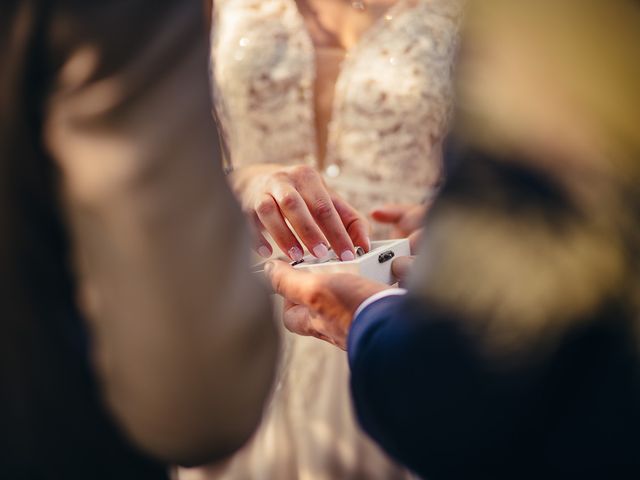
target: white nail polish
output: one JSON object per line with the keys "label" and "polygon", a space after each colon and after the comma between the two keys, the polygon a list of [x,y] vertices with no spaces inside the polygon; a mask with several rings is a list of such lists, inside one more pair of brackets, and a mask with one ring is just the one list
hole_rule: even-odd
{"label": "white nail polish", "polygon": [[353,252],[349,250],[347,250],[343,252],[340,257],[342,261],[351,261],[355,259],[355,256]]}
{"label": "white nail polish", "polygon": [[328,249],[324,244],[320,243],[313,248],[313,252],[316,257],[320,259],[324,259],[328,254]]}
{"label": "white nail polish", "polygon": [[260,256],[267,259],[271,257],[271,251],[265,246],[261,246],[258,248],[258,252]]}
{"label": "white nail polish", "polygon": [[297,262],[303,258],[303,252],[297,247],[292,247],[288,252],[289,256],[292,260]]}

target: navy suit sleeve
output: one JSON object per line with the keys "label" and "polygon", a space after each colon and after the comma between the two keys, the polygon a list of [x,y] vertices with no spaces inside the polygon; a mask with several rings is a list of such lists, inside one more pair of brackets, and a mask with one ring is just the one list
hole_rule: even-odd
{"label": "navy suit sleeve", "polygon": [[353,322],[348,343],[352,394],[357,415],[363,429],[392,456],[424,477],[429,479],[466,478],[526,478],[545,478],[562,473],[567,478],[582,478],[601,471],[605,477],[623,466],[640,467],[636,449],[639,428],[637,348],[623,318],[606,309],[600,314],[572,328],[552,350],[542,351],[524,361],[521,357],[490,355],[477,335],[471,334],[468,327],[472,320],[451,314],[427,304],[424,300],[407,295],[383,298],[364,309]]}
{"label": "navy suit sleeve", "polygon": [[473,466],[482,466],[485,473],[490,463],[499,463],[500,454],[507,450],[515,418],[526,415],[527,385],[531,384],[530,374],[525,369],[513,368],[502,371],[481,354],[472,338],[461,330],[457,319],[429,309],[416,298],[394,296],[384,298],[370,305],[355,318],[349,337],[348,349],[351,372],[351,387],[357,415],[363,428],[391,455],[420,474],[433,475],[437,478],[454,478],[459,475],[466,475]]}

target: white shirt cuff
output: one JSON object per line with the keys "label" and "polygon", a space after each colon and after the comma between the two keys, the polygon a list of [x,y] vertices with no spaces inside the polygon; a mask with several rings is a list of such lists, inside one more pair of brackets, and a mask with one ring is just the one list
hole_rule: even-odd
{"label": "white shirt cuff", "polygon": [[362,302],[356,310],[353,317],[354,321],[368,306],[383,298],[390,296],[396,296],[405,295],[407,292],[407,290],[402,288],[391,288],[379,292],[369,297]]}

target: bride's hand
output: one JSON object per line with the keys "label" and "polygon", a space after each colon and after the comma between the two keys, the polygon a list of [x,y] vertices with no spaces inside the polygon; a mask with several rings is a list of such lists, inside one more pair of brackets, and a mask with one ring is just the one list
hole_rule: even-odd
{"label": "bride's hand", "polygon": [[[243,167],[233,172],[231,176],[233,187],[240,199],[244,211],[251,217],[260,231],[266,230],[282,250],[293,260],[300,260],[303,255],[303,249],[293,232],[295,232],[310,252],[319,258],[327,256],[329,244],[342,260],[353,260],[355,256],[355,246],[362,246],[367,252],[370,247],[368,221],[343,199],[326,187],[319,173],[312,167],[304,165],[292,166],[285,166],[273,164],[262,164]],[[268,257],[272,254],[271,246],[262,234],[258,232],[256,249],[261,256]]]}
{"label": "bride's hand", "polygon": [[265,269],[275,292],[285,297],[283,321],[286,328],[294,333],[305,336],[313,336],[333,344],[346,350],[346,342],[354,314],[363,301],[375,294],[390,287],[353,274],[342,273],[326,274],[314,274],[294,269],[285,262],[276,261],[268,263]]}

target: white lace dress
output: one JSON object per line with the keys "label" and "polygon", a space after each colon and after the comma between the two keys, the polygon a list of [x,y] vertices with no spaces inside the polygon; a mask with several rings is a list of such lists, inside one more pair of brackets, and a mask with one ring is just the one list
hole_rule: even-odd
{"label": "white lace dress", "polygon": [[[449,118],[452,92],[450,80],[461,4],[460,0],[400,0],[368,30],[346,56],[336,83],[324,173],[327,183],[363,212],[389,202],[421,202],[441,177],[441,145]],[[229,161],[235,166],[255,163],[318,164],[314,112],[315,59],[313,43],[294,0],[217,0],[213,19],[212,56],[212,80],[216,108]],[[388,459],[357,427],[350,402],[346,353],[319,340],[285,334],[282,362],[274,393],[262,424],[251,443],[224,465],[213,469],[182,472],[183,480],[200,478],[257,479],[380,479],[407,478],[407,473]]]}

